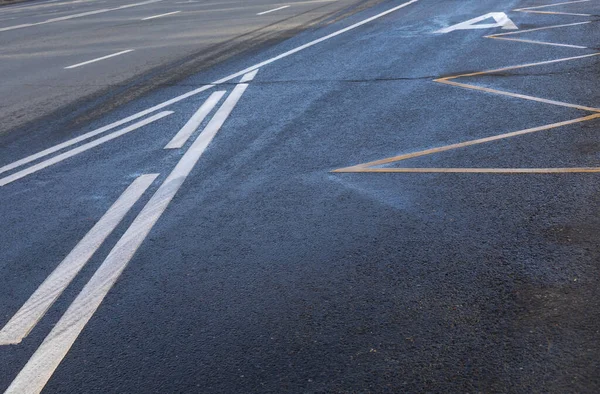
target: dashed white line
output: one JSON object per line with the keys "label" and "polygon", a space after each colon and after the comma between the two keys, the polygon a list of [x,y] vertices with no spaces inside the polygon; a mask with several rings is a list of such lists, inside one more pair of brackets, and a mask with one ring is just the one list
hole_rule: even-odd
{"label": "dashed white line", "polygon": [[0,333],[0,345],[16,344],[21,342],[29,333],[89,260],[105,240],[112,232],[156,178],[158,174],[141,175],[131,184],[93,227],[48,277],[2,329]]}
{"label": "dashed white line", "polygon": [[210,143],[224,123],[248,86],[247,84],[238,84],[216,113],[209,123],[141,211],[114,247],[98,269],[11,384],[4,394],[19,394],[23,393],[34,394],[40,393],[56,369],[130,261],[135,253],[165,210]]}
{"label": "dashed white line", "polygon": [[175,11],[173,12],[172,12],[156,15],[148,17],[141,19],[143,21],[154,19],[166,16],[177,14],[181,12],[182,11]]}
{"label": "dashed white line", "polygon": [[159,113],[127,127],[70,150],[15,173],[0,179],[0,186],[4,186],[10,183],[57,163],[79,154],[97,146],[135,130],[148,124],[158,120],[173,113],[172,111],[164,111]]}
{"label": "dashed white line", "polygon": [[286,5],[278,8],[273,9],[258,13],[255,15],[262,15],[274,12],[280,10],[285,9],[290,7],[290,5]]}
{"label": "dashed white line", "polygon": [[226,92],[224,91],[219,91],[213,93],[204,103],[182,128],[165,147],[164,149],[177,149],[182,147],[187,141],[192,134],[197,129],[207,116],[214,108],[218,103]]}
{"label": "dashed white line", "polygon": [[28,27],[42,25],[67,20],[108,12],[118,10],[149,4],[159,2],[164,0],[151,0],[143,2],[125,5],[119,7],[104,9],[97,10],[76,14],[55,18],[50,19],[36,23],[16,25],[3,28],[0,28],[0,32],[13,30]]}
{"label": "dashed white line", "polygon": [[80,141],[105,132],[174,104],[201,93],[212,88],[216,85],[222,84],[244,75],[266,65],[270,64],[340,35],[369,23],[406,7],[419,1],[420,0],[411,0],[406,2],[332,33],[304,44],[240,71],[218,80],[209,85],[202,86],[149,108],[112,123],[60,144],[35,154],[6,165],[0,168],[0,173],[21,166],[39,158],[43,157]]}
{"label": "dashed white line", "polygon": [[71,69],[80,67],[89,64],[121,55],[127,53],[134,51],[133,49],[129,49],[105,56],[94,59],[80,63],[66,67],[64,68],[67,69]]}

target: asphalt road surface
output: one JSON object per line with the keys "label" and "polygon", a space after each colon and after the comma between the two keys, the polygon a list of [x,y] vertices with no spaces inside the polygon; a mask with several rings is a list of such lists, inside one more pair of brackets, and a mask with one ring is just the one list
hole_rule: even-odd
{"label": "asphalt road surface", "polygon": [[301,2],[168,0],[127,3],[108,1],[26,3],[0,8],[0,111],[4,126],[0,142],[0,391],[8,393],[525,393],[600,393],[600,188],[599,1],[499,0],[456,1],[449,0]]}

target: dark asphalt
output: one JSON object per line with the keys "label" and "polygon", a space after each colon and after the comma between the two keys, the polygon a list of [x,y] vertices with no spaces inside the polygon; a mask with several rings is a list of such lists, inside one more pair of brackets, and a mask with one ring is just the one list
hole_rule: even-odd
{"label": "dark asphalt", "polygon": [[[545,9],[592,16],[522,13],[511,10],[551,3],[543,0],[479,1],[421,0],[409,6],[261,68],[233,112],[47,384],[44,392],[51,393],[592,393],[600,393],[599,173],[526,174],[366,173],[331,173],[336,169],[436,147],[584,117],[592,112],[441,84],[436,78],[597,53],[599,4],[595,0]],[[139,174],[161,174],[22,344],[0,347],[0,392],[9,386],[185,151],[162,149],[208,97],[212,89],[167,107],[174,115],[0,188],[0,327],[4,325]],[[60,129],[61,119],[49,119],[47,126],[0,136],[0,166],[118,120],[397,6],[401,1],[383,1],[343,19],[302,32],[285,41],[240,55],[127,103],[77,129]],[[600,165],[599,119],[394,163],[386,167],[533,168],[595,167]],[[600,107],[598,68],[600,55],[456,80],[462,83],[591,107]],[[589,47],[583,49],[488,39],[485,35],[507,32],[497,28],[434,34],[435,30],[492,12],[505,12],[521,30],[586,21],[592,23],[525,33],[518,38]],[[238,78],[217,88],[231,91]]]}

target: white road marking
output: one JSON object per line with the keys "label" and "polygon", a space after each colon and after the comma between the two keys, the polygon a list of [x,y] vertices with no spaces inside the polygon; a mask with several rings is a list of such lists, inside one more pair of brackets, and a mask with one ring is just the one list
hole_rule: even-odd
{"label": "white road marking", "polygon": [[587,49],[587,47],[583,46],[573,45],[569,44],[565,44],[553,43],[538,41],[522,39],[511,38],[501,37],[489,37],[491,38],[501,40],[506,40],[519,42],[536,44],[552,46],[563,47],[581,49]]}
{"label": "white road marking", "polygon": [[13,30],[28,27],[42,25],[67,20],[103,13],[139,6],[159,2],[164,0],[149,0],[144,2],[125,5],[119,7],[104,9],[97,10],[76,14],[55,18],[49,19],[44,21],[28,24],[24,24],[0,28],[0,32]]}
{"label": "white road marking", "polygon": [[157,177],[158,173],[139,176],[123,193],[101,218],[47,278],[4,327],[0,332],[0,345],[18,344],[26,337],[93,255],[105,240],[112,232]]}
{"label": "white road marking", "polygon": [[258,72],[258,69],[255,70],[244,75],[240,81],[240,83],[246,83],[251,81],[254,79]]}
{"label": "white road marking", "polygon": [[175,12],[171,12],[163,14],[156,15],[148,17],[141,19],[142,21],[154,19],[166,16],[177,14],[181,12],[182,11],[173,11]]}
{"label": "white road marking", "polygon": [[247,84],[238,84],[219,109],[209,123],[141,211],[92,277],[8,388],[5,394],[19,394],[23,393],[34,394],[40,393],[54,372],[115,283],[155,224],[163,213],[212,140],[224,123],[248,86]]}
{"label": "white road marking", "polygon": [[536,28],[511,32],[501,33],[491,35],[494,37],[498,37],[512,35],[527,33],[536,31],[552,29],[580,25],[592,23],[592,21],[583,21],[585,22],[581,22],[565,24],[551,26],[547,26]]}
{"label": "white road marking", "polygon": [[577,0],[575,1],[571,1],[558,3],[542,5],[540,6],[536,6],[524,8],[516,9],[513,11],[531,10],[544,8],[557,6],[560,5],[574,4],[577,3],[588,2],[591,0]]}
{"label": "white road marking", "polygon": [[58,155],[37,164],[0,179],[0,186],[4,186],[8,184],[45,168],[74,156],[128,133],[173,113],[172,111],[164,111],[145,119],[127,127],[90,142]]}
{"label": "white road marking", "polygon": [[290,7],[290,5],[285,5],[287,6],[284,6],[277,8],[262,12],[255,14],[258,15],[264,15],[270,13]]}
{"label": "white road marking", "polygon": [[94,59],[80,63],[66,67],[64,68],[67,69],[72,69],[80,67],[88,64],[93,63],[110,58],[134,51],[133,49],[128,49],[130,50],[126,50],[122,51],[109,55]]}
{"label": "white road marking", "polygon": [[[514,30],[519,29],[514,23],[505,13],[501,12],[493,12],[481,16],[476,18],[471,19],[467,21],[459,23],[437,31],[434,33],[448,33],[457,30],[482,29],[486,29],[490,28],[501,27],[505,30],[509,29]],[[477,24],[480,22],[491,18],[495,19],[495,23],[489,24]]]}
{"label": "white road marking", "polygon": [[63,148],[74,144],[80,141],[105,132],[129,122],[135,120],[196,95],[212,88],[216,85],[223,84],[248,73],[309,48],[323,42],[374,21],[415,3],[421,0],[411,0],[394,7],[325,36],[314,40],[283,53],[216,81],[209,85],[202,86],[198,88],[139,112],[68,141],[17,161],[0,168],[0,173],[13,169],[27,163],[55,152]]}
{"label": "white road marking", "polygon": [[207,115],[211,112],[221,99],[226,92],[224,91],[217,91],[212,94],[182,128],[165,147],[164,149],[178,149],[182,147],[205,119]]}

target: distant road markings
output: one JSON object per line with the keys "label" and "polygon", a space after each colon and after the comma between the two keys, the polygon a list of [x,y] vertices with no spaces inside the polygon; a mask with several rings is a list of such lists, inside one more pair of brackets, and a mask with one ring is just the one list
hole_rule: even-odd
{"label": "distant road markings", "polygon": [[290,7],[290,5],[285,5],[287,6],[284,6],[277,8],[262,12],[255,14],[258,15],[262,15],[270,13]]}
{"label": "distant road markings", "polygon": [[133,49],[128,49],[130,50],[126,50],[122,51],[109,55],[94,59],[80,63],[70,66],[64,68],[66,69],[72,69],[80,67],[89,64],[114,57],[134,51]]}
{"label": "distant road markings", "polygon": [[[443,34],[458,30],[485,29],[499,27],[506,30],[507,29],[514,30],[519,29],[509,17],[503,12],[492,12],[487,14],[441,29],[435,32]],[[478,23],[487,19],[491,19],[492,17],[495,21],[495,23],[489,24],[482,24]]]}
{"label": "distant road markings", "polygon": [[578,3],[588,2],[591,0],[578,0],[574,1],[571,1],[538,6],[516,9],[513,11],[528,13],[548,14],[555,15],[585,16],[588,17],[593,16],[592,14],[572,13],[567,12],[549,11],[538,11],[539,9],[553,7],[562,5],[566,5]]}
{"label": "distant road markings", "polygon": [[89,260],[157,177],[158,174],[141,175],[128,187],[118,199],[40,286],[4,327],[0,332],[0,345],[18,344],[26,337]]}
{"label": "distant road markings", "polygon": [[494,39],[520,42],[533,44],[554,46],[581,49],[588,49],[584,46],[548,42],[535,40],[519,39],[505,36],[512,36],[518,34],[522,34],[536,31],[553,29],[588,24],[592,21],[585,21],[581,22],[565,24],[535,28],[511,32],[494,34],[483,37],[488,38]]}
{"label": "distant road markings", "polygon": [[417,2],[421,0],[410,0],[366,19],[322,37],[314,40],[273,57],[216,81],[211,84],[202,86],[134,114],[65,142],[12,163],[6,165],[0,168],[0,173],[16,168],[32,161],[50,154],[80,141],[105,132],[174,104],[201,93],[212,88],[216,85],[222,84],[256,70],[264,66],[285,58],[357,28],[388,15]]}
{"label": "distant road markings", "polygon": [[175,11],[173,12],[172,12],[156,15],[148,17],[141,19],[142,21],[154,19],[166,16],[177,14],[181,12],[182,11]]}
{"label": "distant road markings", "polygon": [[118,7],[113,8],[96,10],[87,12],[49,19],[44,21],[28,24],[24,24],[0,28],[0,32],[41,25],[67,20],[108,12],[124,9],[145,5],[162,1],[164,0],[150,0],[144,2],[125,5]]}
{"label": "distant road markings", "polygon": [[211,95],[175,136],[165,147],[164,149],[177,149],[182,147],[205,119],[207,115],[211,112],[221,99],[226,92],[227,91],[218,91],[211,94]]}
{"label": "distant road markings", "polygon": [[52,375],[119,277],[135,253],[165,210],[208,146],[229,116],[249,85],[240,83],[233,90],[198,137],[186,152],[166,179],[150,199],[114,247],[98,269],[11,384],[4,394],[19,394],[23,393],[34,394],[41,392]]}
{"label": "distant road markings", "polygon": [[10,183],[62,161],[86,151],[135,130],[162,118],[172,114],[172,111],[164,111],[147,118],[127,127],[90,142],[41,162],[32,166],[0,179],[0,186],[4,186]]}

